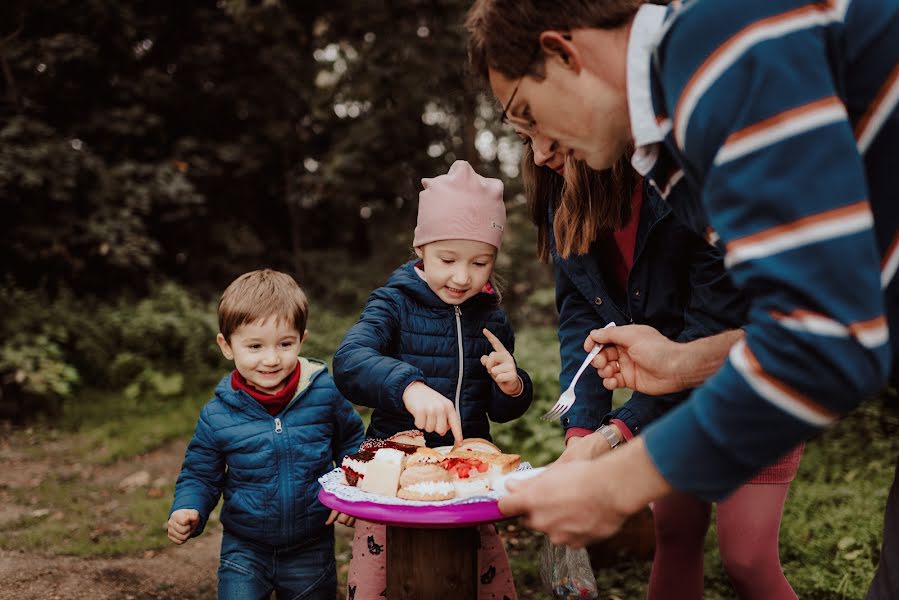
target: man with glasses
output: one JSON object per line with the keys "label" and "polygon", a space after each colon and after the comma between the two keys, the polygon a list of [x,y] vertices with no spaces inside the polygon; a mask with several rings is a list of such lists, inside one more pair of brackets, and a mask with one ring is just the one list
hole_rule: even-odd
{"label": "man with glasses", "polygon": [[[595,360],[610,388],[626,384],[651,394],[702,384],[687,401],[626,445],[593,461],[558,466],[525,483],[500,503],[504,511],[523,514],[554,541],[578,545],[614,532],[626,516],[675,489],[718,501],[761,468],[830,424],[885,385],[899,347],[899,194],[891,177],[899,144],[899,2],[895,0],[782,1],[701,0],[664,9],[634,0],[577,1],[478,0],[468,14],[471,58],[475,72],[486,78],[512,126],[602,170],[634,143],[633,165],[665,196],[682,219],[724,250],[732,279],[750,295],[752,303],[744,342],[713,337],[686,344],[665,344],[646,331],[623,327],[593,333],[585,348],[599,342],[617,344]],[[888,504],[881,564],[869,598],[899,598],[899,488],[895,485]]]}

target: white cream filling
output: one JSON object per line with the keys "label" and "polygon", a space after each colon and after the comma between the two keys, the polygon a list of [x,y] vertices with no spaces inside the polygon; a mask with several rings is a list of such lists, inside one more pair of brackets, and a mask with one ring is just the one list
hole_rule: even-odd
{"label": "white cream filling", "polygon": [[364,462],[346,457],[342,462],[342,466],[351,469],[357,473],[361,475],[365,475],[367,462]]}
{"label": "white cream filling", "polygon": [[429,494],[447,494],[454,491],[454,487],[452,483],[448,482],[440,482],[428,481],[418,483],[408,486],[404,486],[404,489],[410,492],[426,495]]}

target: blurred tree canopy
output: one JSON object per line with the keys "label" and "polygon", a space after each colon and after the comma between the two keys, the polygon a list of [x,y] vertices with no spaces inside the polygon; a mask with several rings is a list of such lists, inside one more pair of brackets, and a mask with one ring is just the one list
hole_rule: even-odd
{"label": "blurred tree canopy", "polygon": [[[218,291],[238,273],[265,265],[288,270],[314,290],[353,288],[352,276],[381,278],[408,255],[420,178],[440,174],[457,158],[468,159],[485,175],[516,175],[516,142],[491,128],[493,104],[477,92],[467,75],[463,21],[468,0],[418,0],[221,0],[217,1],[7,0],[0,9],[0,194],[4,215],[0,231],[1,267],[18,285],[99,295],[146,290],[150,279],[173,279],[202,292]],[[522,257],[533,257],[530,227],[519,219]],[[351,281],[332,281],[342,267]],[[526,295],[530,286],[519,283],[512,292]],[[507,200],[519,189],[512,182]]]}
{"label": "blurred tree canopy", "polygon": [[122,391],[124,397],[177,397],[190,377],[222,369],[214,344],[214,308],[209,303],[234,277],[247,270],[270,267],[293,273],[313,300],[313,327],[336,327],[358,311],[370,291],[409,256],[421,178],[443,174],[455,159],[467,159],[484,175],[506,177],[509,221],[497,269],[505,281],[504,302],[516,321],[545,322],[554,317],[550,272],[534,260],[534,237],[516,179],[521,142],[496,126],[496,105],[468,77],[463,19],[471,0],[129,0],[7,0],[0,7],[0,309],[0,419],[49,410],[87,385]]}

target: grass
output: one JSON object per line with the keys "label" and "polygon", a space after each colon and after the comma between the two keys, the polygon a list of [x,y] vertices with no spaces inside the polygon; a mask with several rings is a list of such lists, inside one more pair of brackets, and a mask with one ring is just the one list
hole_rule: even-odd
{"label": "grass", "polygon": [[[838,600],[863,597],[879,557],[883,509],[899,449],[899,414],[894,396],[871,401],[808,445],[786,506],[781,533],[781,557],[784,570],[801,599]],[[22,519],[0,526],[0,548],[60,553],[89,557],[141,553],[168,545],[159,529],[170,504],[173,481],[154,489],[128,492],[75,477],[49,476],[35,487],[7,490],[13,502],[30,509]],[[36,424],[27,432],[14,432],[8,441],[34,458],[101,465],[139,455],[174,439],[186,439],[193,431],[199,407],[209,398],[211,383],[196,382],[180,400],[168,402],[147,397],[128,402],[116,393],[88,390],[57,419]],[[538,419],[557,399],[558,350],[554,330],[547,327],[519,331],[515,358],[533,377],[537,396],[530,412],[522,420],[494,427],[495,437],[506,450],[519,452],[535,464],[546,463],[562,449],[561,427]],[[504,532],[521,598],[546,598],[539,577],[539,553],[542,538],[513,521],[504,522]],[[644,560],[597,568],[600,592],[626,598],[644,597],[650,564]],[[309,325],[312,333],[303,353],[328,358],[328,348],[334,348],[353,318],[322,314]],[[713,600],[735,597],[717,555],[717,543],[713,527],[706,540],[706,598]],[[349,555],[349,539],[338,538],[338,557],[342,578]]]}

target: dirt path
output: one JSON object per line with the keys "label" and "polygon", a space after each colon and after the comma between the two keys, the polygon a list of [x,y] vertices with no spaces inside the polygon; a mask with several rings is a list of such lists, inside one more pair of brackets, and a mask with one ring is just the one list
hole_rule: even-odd
{"label": "dirt path", "polygon": [[[211,598],[215,596],[215,579],[222,528],[215,526],[185,546],[167,548],[161,551],[147,551],[143,555],[118,558],[96,558],[88,559],[21,552],[0,551],[0,600],[16,600],[24,598],[117,600],[162,598],[171,599]],[[0,523],[15,520],[32,511],[30,507],[12,504],[11,497],[12,490],[38,486],[48,476],[78,477],[93,483],[115,487],[134,474],[147,481],[175,481],[185,451],[185,441],[174,442],[152,452],[107,466],[86,465],[66,460],[65,441],[42,445],[42,450],[53,458],[34,459],[18,445],[11,444],[7,439],[0,448]]]}

